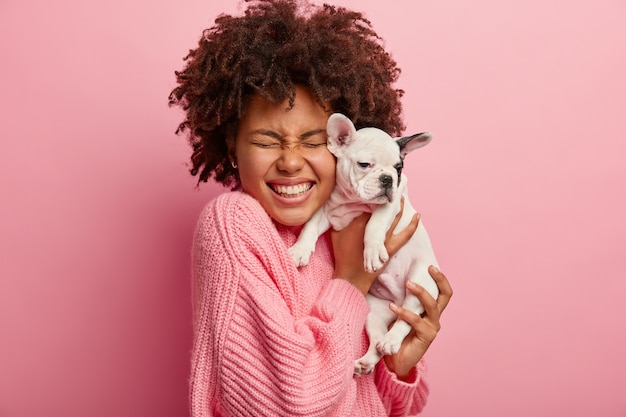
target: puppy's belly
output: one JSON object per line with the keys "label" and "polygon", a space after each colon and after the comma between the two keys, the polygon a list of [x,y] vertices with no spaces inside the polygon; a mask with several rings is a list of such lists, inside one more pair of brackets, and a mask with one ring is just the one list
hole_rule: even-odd
{"label": "puppy's belly", "polygon": [[[380,277],[374,282],[370,288],[369,293],[377,298],[390,301],[390,302],[399,303],[405,298],[406,292],[403,286],[404,281],[402,278],[402,287],[391,281],[394,280],[388,280],[391,282],[386,282]],[[388,285],[391,283],[392,285]]]}
{"label": "puppy's belly", "polygon": [[403,248],[394,255],[385,268],[385,269],[374,282],[370,288],[370,293],[378,298],[391,301],[395,303],[402,303],[406,296],[406,290],[405,283],[409,272],[410,266],[412,261],[408,252]]}
{"label": "puppy's belly", "polygon": [[411,267],[418,262],[415,255],[419,249],[415,244],[414,240],[411,240],[398,251],[389,261],[385,269],[374,282],[370,288],[370,294],[380,299],[392,301],[397,304],[403,302],[406,297],[406,281],[408,278]]}

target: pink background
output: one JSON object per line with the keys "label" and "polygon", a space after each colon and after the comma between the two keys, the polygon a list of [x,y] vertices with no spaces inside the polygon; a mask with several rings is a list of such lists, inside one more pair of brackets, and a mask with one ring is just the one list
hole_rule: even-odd
{"label": "pink background", "polygon": [[[406,90],[405,104],[408,132],[430,130],[436,135],[432,144],[407,159],[413,202],[423,214],[442,265],[456,291],[439,337],[429,353],[432,394],[424,416],[589,416],[620,417],[626,416],[626,191],[626,2],[617,0],[579,1],[413,1],[337,0],[338,4],[365,10],[403,70],[400,86]],[[237,12],[238,3],[191,0],[0,1],[0,123],[0,417],[63,416],[185,416],[190,332],[189,258],[191,234],[200,208],[221,189],[213,184],[194,189],[195,182],[187,173],[187,145],[173,133],[182,115],[167,106],[167,95],[174,85],[173,70],[181,68],[183,56],[220,11]]]}

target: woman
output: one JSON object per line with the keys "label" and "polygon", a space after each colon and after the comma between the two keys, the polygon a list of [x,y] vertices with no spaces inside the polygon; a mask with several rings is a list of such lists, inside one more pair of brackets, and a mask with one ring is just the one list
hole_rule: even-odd
{"label": "woman", "polygon": [[[400,92],[392,87],[399,73],[395,63],[380,45],[380,41],[362,14],[330,6],[316,7],[293,0],[265,0],[250,3],[243,17],[221,15],[187,57],[186,67],[177,74],[178,87],[170,94],[170,104],[182,107],[186,116],[178,130],[186,132],[193,148],[191,173],[204,182],[211,178],[236,190],[213,199],[201,213],[194,239],[193,255],[194,335],[190,388],[191,416],[399,416],[417,414],[424,406],[428,392],[422,358],[439,330],[439,317],[453,293],[444,275],[432,267],[430,271],[442,292],[436,301],[420,288],[407,288],[418,296],[427,309],[423,318],[395,306],[389,307],[414,327],[399,352],[380,361],[372,375],[353,377],[353,363],[368,347],[363,325],[368,309],[364,296],[376,276],[363,270],[362,239],[367,216],[359,217],[341,232],[326,233],[319,241],[308,266],[296,269],[286,249],[293,244],[302,226],[331,194],[335,179],[335,160],[326,148],[325,124],[332,111],[347,114],[358,127],[377,126],[396,136],[402,130]],[[397,235],[389,234],[386,243],[391,254],[405,243],[417,227],[417,220]]]}

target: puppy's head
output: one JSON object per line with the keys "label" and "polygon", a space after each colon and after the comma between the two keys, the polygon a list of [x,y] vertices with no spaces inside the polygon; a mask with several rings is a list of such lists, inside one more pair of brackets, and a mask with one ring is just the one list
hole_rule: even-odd
{"label": "puppy's head", "polygon": [[397,192],[400,181],[404,157],[411,151],[424,146],[431,141],[432,135],[428,132],[400,138],[393,138],[382,130],[369,127],[356,130],[350,119],[339,113],[335,113],[330,116],[327,124],[328,150],[337,157],[337,185],[347,193],[354,196],[363,202],[381,204],[392,201],[397,197]]}

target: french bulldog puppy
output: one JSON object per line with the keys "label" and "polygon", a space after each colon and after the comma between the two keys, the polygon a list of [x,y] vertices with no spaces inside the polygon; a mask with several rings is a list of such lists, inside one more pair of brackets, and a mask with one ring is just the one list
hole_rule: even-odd
{"label": "french bulldog puppy", "polygon": [[[408,153],[429,143],[432,137],[430,133],[422,133],[407,137],[393,138],[382,130],[369,127],[356,130],[350,119],[339,113],[333,113],[327,122],[328,150],[337,157],[336,172],[336,185],[327,203],[305,224],[297,241],[288,251],[297,266],[308,265],[318,237],[332,226],[336,230],[341,230],[364,211],[372,213],[365,230],[364,241],[364,268],[372,273],[384,268],[371,287],[366,297],[370,310],[366,320],[366,329],[370,343],[368,350],[365,355],[355,361],[354,375],[370,374],[383,355],[393,354],[398,351],[403,340],[411,330],[411,326],[398,318],[389,308],[389,303],[393,302],[417,314],[423,313],[424,309],[418,298],[411,293],[407,293],[405,285],[407,279],[421,285],[434,297],[438,297],[438,287],[428,272],[429,265],[437,265],[431,243],[422,221],[409,241],[390,259],[384,244],[387,231],[401,208],[401,200],[404,196],[404,208],[396,230],[401,230],[407,226],[416,212],[408,200],[406,175],[402,174],[403,160]],[[388,326],[395,320],[393,327]]]}

